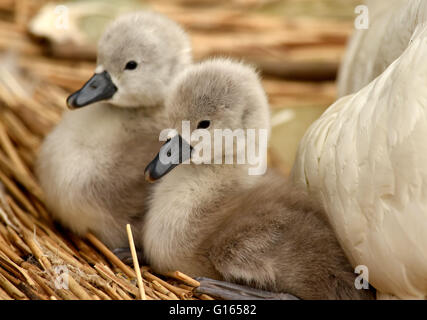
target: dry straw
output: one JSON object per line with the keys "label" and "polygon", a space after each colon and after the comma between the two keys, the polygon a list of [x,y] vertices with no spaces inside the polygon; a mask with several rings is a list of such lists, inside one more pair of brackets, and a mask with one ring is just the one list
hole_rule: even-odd
{"label": "dry straw", "polygon": [[139,267],[139,263],[133,238],[133,237],[130,224],[127,224],[126,227],[127,232],[129,241],[129,245],[131,252],[135,271],[137,279],[139,291],[139,298],[143,300],[147,300],[146,299],[145,291],[142,279],[141,272]]}

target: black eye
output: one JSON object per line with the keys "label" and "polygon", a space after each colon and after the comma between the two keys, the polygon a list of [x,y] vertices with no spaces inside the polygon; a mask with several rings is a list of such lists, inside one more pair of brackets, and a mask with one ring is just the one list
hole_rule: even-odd
{"label": "black eye", "polygon": [[136,69],[137,65],[138,65],[137,62],[133,61],[129,61],[129,63],[128,61],[125,67],[126,70],[132,70]]}
{"label": "black eye", "polygon": [[200,121],[198,124],[197,129],[207,129],[210,125],[210,121],[208,120],[202,120],[204,121]]}

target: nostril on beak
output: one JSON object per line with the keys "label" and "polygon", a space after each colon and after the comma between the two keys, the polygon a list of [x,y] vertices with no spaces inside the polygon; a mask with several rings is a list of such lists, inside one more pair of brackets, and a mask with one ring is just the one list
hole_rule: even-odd
{"label": "nostril on beak", "polygon": [[99,88],[98,87],[98,85],[96,84],[90,84],[90,88],[95,89]]}

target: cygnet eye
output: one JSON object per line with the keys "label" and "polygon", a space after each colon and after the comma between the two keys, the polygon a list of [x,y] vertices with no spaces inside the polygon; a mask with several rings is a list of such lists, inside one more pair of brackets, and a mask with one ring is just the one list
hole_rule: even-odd
{"label": "cygnet eye", "polygon": [[132,70],[136,69],[138,65],[137,62],[133,61],[129,61],[129,63],[128,61],[125,67],[125,70]]}
{"label": "cygnet eye", "polygon": [[202,120],[204,121],[200,121],[197,126],[197,129],[207,129],[210,125],[210,120]]}

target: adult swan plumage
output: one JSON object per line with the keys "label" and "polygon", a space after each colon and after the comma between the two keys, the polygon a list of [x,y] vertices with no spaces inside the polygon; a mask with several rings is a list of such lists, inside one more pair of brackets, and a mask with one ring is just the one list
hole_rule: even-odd
{"label": "adult swan plumage", "polygon": [[425,299],[427,295],[427,62],[427,24],[420,24],[415,30],[407,48],[382,74],[355,94],[343,97],[330,107],[308,130],[300,144],[292,174],[292,179],[307,189],[313,196],[321,201],[344,249],[354,267],[364,264],[369,270],[369,281],[380,293],[379,298],[393,295],[399,298],[414,298]]}

